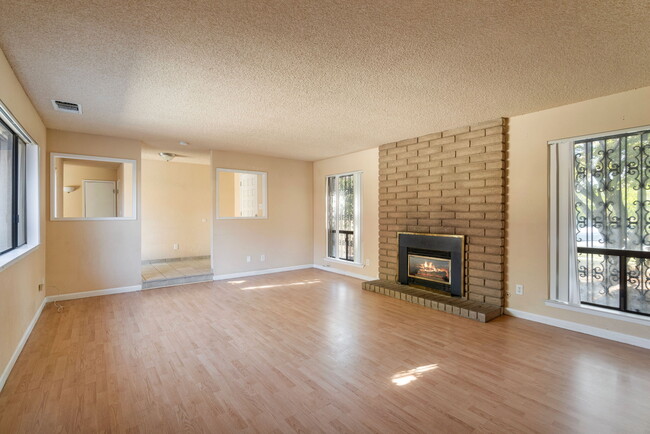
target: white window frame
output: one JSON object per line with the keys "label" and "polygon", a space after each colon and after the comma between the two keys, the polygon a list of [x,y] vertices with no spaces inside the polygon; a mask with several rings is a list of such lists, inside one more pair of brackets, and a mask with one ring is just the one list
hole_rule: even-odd
{"label": "white window frame", "polygon": [[[362,185],[363,171],[353,171],[349,172],[332,174],[325,176],[325,237],[325,245],[324,260],[330,262],[363,267],[362,236]],[[333,258],[328,256],[329,249],[328,243],[329,238],[327,217],[329,204],[328,197],[328,179],[332,177],[338,178],[350,175],[354,175],[354,201],[355,211],[354,232],[355,236],[354,240],[355,260],[351,261],[343,260],[338,258],[338,251],[336,254],[337,257]],[[339,248],[337,243],[336,248]]]}
{"label": "white window frame", "polygon": [[572,229],[574,223],[573,208],[573,200],[569,192],[573,188],[573,179],[570,173],[562,168],[566,168],[566,164],[575,142],[622,134],[632,134],[650,129],[650,126],[637,127],[549,141],[548,166],[548,194],[549,271],[549,299],[544,302],[546,306],[602,317],[615,319],[650,326],[650,317],[627,312],[614,310],[580,303],[579,287],[576,275],[575,265],[571,266],[571,249],[575,248],[575,236]]}
{"label": "white window frame", "polygon": [[[216,173],[215,196],[216,194],[216,220],[253,220],[268,219],[268,202],[267,179],[267,172],[235,169],[217,168]],[[246,174],[261,175],[262,179],[263,198],[263,206],[264,216],[249,216],[221,217],[219,213],[219,175],[221,172],[240,173]]]}
{"label": "white window frame", "polygon": [[40,244],[40,148],[35,141],[20,124],[7,107],[0,100],[0,117],[14,133],[25,142],[26,170],[26,181],[25,186],[26,204],[26,244],[0,255],[0,271],[4,270],[37,248]]}

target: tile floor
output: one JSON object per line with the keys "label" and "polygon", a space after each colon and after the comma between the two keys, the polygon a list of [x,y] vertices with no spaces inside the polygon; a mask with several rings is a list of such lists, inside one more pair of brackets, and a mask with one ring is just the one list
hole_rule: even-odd
{"label": "tile floor", "polygon": [[188,259],[184,260],[171,262],[159,262],[148,264],[142,264],[141,273],[143,282],[176,278],[208,274],[212,273],[210,259]]}

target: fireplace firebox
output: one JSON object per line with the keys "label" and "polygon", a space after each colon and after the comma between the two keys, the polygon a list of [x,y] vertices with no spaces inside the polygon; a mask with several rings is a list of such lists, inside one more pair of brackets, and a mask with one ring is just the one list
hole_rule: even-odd
{"label": "fireplace firebox", "polygon": [[453,296],[462,296],[464,284],[464,235],[442,235],[430,234],[398,233],[399,259],[399,282],[406,285],[412,285],[446,292]]}

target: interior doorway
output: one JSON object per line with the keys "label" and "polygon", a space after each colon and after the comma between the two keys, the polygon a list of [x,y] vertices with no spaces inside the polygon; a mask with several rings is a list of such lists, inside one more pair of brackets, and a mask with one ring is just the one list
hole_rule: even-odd
{"label": "interior doorway", "polygon": [[142,192],[141,196],[142,212],[142,272],[143,288],[149,288],[212,280],[213,276],[211,260],[211,239],[212,235],[211,222],[211,183],[209,154],[188,150],[163,150],[150,147],[143,147],[141,166]]}

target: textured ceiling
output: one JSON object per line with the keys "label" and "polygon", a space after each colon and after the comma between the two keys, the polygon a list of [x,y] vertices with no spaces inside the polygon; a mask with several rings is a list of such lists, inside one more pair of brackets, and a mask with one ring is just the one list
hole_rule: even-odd
{"label": "textured ceiling", "polygon": [[[213,148],[312,160],[347,153],[387,142],[497,117],[520,114],[650,85],[650,8],[647,1],[519,1],[291,0],[157,1],[117,0],[2,0],[0,19],[0,45],[48,127],[139,139],[161,147],[184,140],[199,148]],[[53,111],[49,100],[54,98],[80,103],[84,107],[81,117]]]}
{"label": "textured ceiling", "polygon": [[161,162],[165,161],[159,154],[162,152],[171,152],[177,155],[170,163],[184,163],[193,164],[210,165],[210,155],[209,151],[203,150],[198,150],[194,147],[167,145],[153,145],[145,143],[142,148],[141,158]]}

